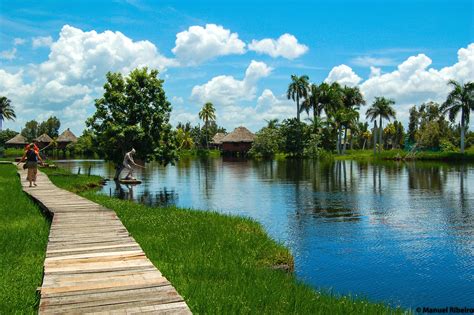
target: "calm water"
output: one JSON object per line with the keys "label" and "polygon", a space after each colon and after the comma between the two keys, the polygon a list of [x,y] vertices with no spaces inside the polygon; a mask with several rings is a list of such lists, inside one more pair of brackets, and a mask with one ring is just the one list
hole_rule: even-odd
{"label": "calm water", "polygon": [[[313,286],[342,294],[351,294],[406,307],[429,306],[474,306],[474,165],[451,165],[436,163],[397,163],[371,164],[352,161],[340,161],[332,163],[320,163],[312,161],[273,161],[263,162],[210,159],[181,161],[175,166],[162,167],[153,163],[136,175],[145,182],[136,186],[116,185],[112,180],[102,189],[104,193],[132,199],[145,204],[174,204],[179,206],[213,210],[252,217],[261,222],[272,236],[288,245],[295,257],[296,272],[299,277]],[[113,167],[101,161],[64,161],[57,164],[76,172],[80,166],[83,171],[91,166],[91,173],[113,178]]]}

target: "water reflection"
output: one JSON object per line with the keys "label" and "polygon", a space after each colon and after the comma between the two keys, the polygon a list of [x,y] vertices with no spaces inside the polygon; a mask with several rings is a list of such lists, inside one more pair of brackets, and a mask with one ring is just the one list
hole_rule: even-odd
{"label": "water reflection", "polygon": [[[298,160],[274,161],[253,161],[231,158],[218,159],[183,159],[174,166],[163,167],[157,164],[149,164],[146,169],[136,172],[143,184],[131,186],[108,182],[103,191],[124,199],[131,199],[147,205],[173,205],[250,216],[261,222],[272,236],[289,246],[295,257],[297,275],[310,284],[343,294],[350,293],[405,306],[434,305],[469,305],[474,295],[474,224],[474,166],[466,164],[453,165],[440,163],[396,162],[373,163],[354,161],[339,161],[329,162]],[[113,167],[100,161],[67,161],[61,164],[76,172],[78,168],[87,169],[91,167],[92,173],[108,177],[113,177]]]}

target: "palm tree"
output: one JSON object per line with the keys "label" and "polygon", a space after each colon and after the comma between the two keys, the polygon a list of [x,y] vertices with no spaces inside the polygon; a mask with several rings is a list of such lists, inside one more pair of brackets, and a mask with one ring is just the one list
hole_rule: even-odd
{"label": "palm tree", "polygon": [[[366,117],[372,121],[373,121],[379,118],[379,153],[383,145],[383,141],[382,137],[383,131],[383,127],[382,123],[383,119],[390,120],[391,118],[395,118],[396,113],[391,105],[395,104],[394,100],[383,97],[376,97],[371,107],[366,111]],[[373,136],[376,137],[375,131]],[[375,123],[375,128],[377,128]],[[374,145],[376,142],[374,140]]]}
{"label": "palm tree", "polygon": [[313,121],[316,121],[320,116],[323,108],[322,107],[319,99],[320,93],[319,85],[312,83],[309,88],[309,93],[308,95],[303,102],[300,111],[305,111],[309,115],[310,110],[314,111],[313,112]]}
{"label": "palm tree", "polygon": [[335,114],[340,108],[343,104],[343,95],[341,87],[337,82],[330,84],[324,82],[319,85],[319,100],[320,104],[319,111],[319,116],[322,112],[323,109],[328,117],[332,114]]}
{"label": "palm tree", "polygon": [[449,94],[446,100],[442,105],[441,110],[444,114],[448,113],[450,121],[453,123],[460,110],[461,112],[461,141],[460,145],[461,149],[461,153],[464,153],[465,139],[465,132],[469,125],[470,113],[471,110],[474,110],[474,82],[469,82],[463,85],[454,80],[450,80],[448,84],[454,88]]}
{"label": "palm tree", "polygon": [[296,75],[291,75],[292,82],[289,84],[287,92],[287,98],[296,101],[297,107],[297,119],[300,123],[300,111],[301,113],[300,104],[300,98],[307,98],[308,94],[309,84],[309,78],[306,74],[299,77]]}
{"label": "palm tree", "polygon": [[11,101],[6,97],[1,95],[0,100],[0,132],[2,129],[3,121],[4,119],[11,120],[13,121],[16,117],[16,115],[12,106],[11,105]]}
{"label": "palm tree", "polygon": [[210,102],[206,102],[203,107],[199,113],[199,118],[204,121],[206,130],[206,143],[207,149],[209,149],[208,140],[208,122],[211,120],[215,120],[216,118],[214,105]]}
{"label": "palm tree", "polygon": [[363,96],[358,87],[352,87],[344,86],[342,89],[343,100],[341,101],[346,109],[349,110],[350,118],[345,125],[344,140],[344,146],[343,151],[345,154],[346,146],[346,141],[348,128],[351,129],[351,136],[352,132],[351,126],[355,125],[358,121],[359,117],[358,111],[360,108],[360,106],[365,104],[365,100],[364,100]]}
{"label": "palm tree", "polygon": [[277,119],[272,119],[268,120],[264,120],[267,122],[267,128],[270,129],[275,129],[279,126],[278,125],[279,120]]}

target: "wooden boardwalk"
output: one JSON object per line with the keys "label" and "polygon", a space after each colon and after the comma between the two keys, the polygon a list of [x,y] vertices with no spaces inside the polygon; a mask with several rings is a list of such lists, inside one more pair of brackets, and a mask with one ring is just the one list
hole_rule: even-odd
{"label": "wooden boardwalk", "polygon": [[75,194],[58,188],[43,173],[38,172],[38,187],[29,188],[29,182],[25,181],[27,172],[20,168],[19,173],[24,191],[35,199],[43,208],[52,213],[53,217],[44,265],[44,272],[39,309],[40,314],[82,313],[121,314],[148,313],[155,314],[191,314],[188,306],[170,283],[148,259],[140,247],[131,236],[113,211]]}

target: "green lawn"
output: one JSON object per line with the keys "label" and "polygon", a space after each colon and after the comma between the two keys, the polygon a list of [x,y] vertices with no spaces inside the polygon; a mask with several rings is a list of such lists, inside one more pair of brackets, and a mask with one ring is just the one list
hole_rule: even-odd
{"label": "green lawn", "polygon": [[474,147],[466,150],[464,154],[457,152],[442,152],[420,151],[412,153],[401,150],[382,150],[382,152],[374,156],[373,150],[348,150],[345,155],[334,155],[335,160],[351,160],[349,159],[358,160],[395,160],[399,159],[427,161],[445,161],[449,162],[468,161],[474,161]]}
{"label": "green lawn", "polygon": [[89,189],[99,178],[64,174],[55,170],[47,170],[52,181],[58,186],[78,192],[85,189],[81,195],[116,211],[121,220],[151,260],[173,284],[184,297],[194,313],[220,314],[225,313],[310,314],[385,314],[404,312],[386,306],[348,297],[337,297],[318,292],[297,280],[292,273],[272,269],[273,266],[285,264],[293,268],[293,258],[286,248],[272,240],[258,223],[249,219],[210,212],[190,210],[173,207],[150,207],[97,194]]}
{"label": "green lawn", "polygon": [[16,169],[13,165],[0,164],[0,251],[0,314],[27,313],[36,313],[39,300],[39,296],[36,292],[37,287],[41,286],[42,280],[43,265],[48,237],[50,222],[41,212],[39,208],[22,191]]}

